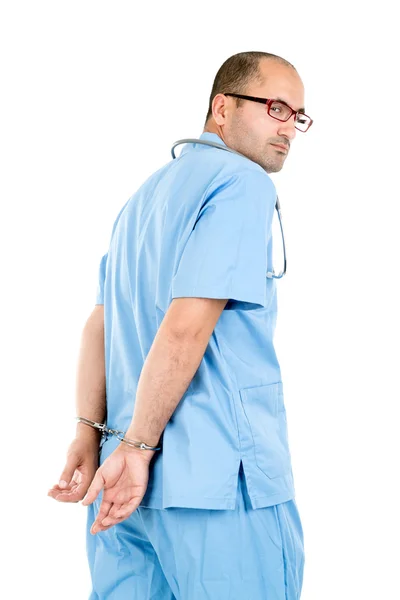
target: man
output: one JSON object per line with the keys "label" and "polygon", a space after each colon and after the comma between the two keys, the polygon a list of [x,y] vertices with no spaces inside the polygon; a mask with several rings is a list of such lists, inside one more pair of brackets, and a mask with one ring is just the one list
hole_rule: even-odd
{"label": "man", "polygon": [[[77,415],[122,433],[103,436],[87,423],[79,422],[60,481],[48,494],[61,502],[82,502],[88,506],[87,548],[93,586],[91,599],[262,600],[299,600],[301,592],[304,562],[303,533],[295,498],[280,369],[272,341],[277,316],[276,279],[265,275],[273,269],[271,227],[277,194],[269,173],[281,171],[297,130],[305,131],[312,122],[304,113],[304,88],[296,69],[284,59],[269,53],[245,52],[230,57],[218,70],[211,93],[208,113],[201,140],[217,142],[241,154],[196,143],[186,143],[179,156],[154,173],[123,206],[113,226],[109,250],[101,260],[96,305],[84,328],[77,375]],[[135,447],[131,442],[145,442],[152,450]]]}

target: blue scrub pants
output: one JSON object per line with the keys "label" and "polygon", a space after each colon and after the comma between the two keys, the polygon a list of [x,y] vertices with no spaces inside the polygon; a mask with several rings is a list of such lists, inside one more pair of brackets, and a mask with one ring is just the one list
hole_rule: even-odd
{"label": "blue scrub pants", "polygon": [[238,498],[235,510],[181,508],[153,509],[139,506],[127,519],[107,530],[91,535],[90,528],[100,507],[101,495],[88,508],[87,531],[87,552],[93,587],[89,600],[299,600],[303,581],[304,557],[304,542],[302,526],[295,500],[260,509],[251,509],[241,463],[238,481]]}

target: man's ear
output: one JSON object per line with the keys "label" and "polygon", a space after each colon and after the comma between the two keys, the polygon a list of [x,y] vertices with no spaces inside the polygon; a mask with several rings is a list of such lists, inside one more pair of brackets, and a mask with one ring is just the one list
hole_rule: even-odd
{"label": "man's ear", "polygon": [[226,115],[228,108],[228,98],[224,94],[220,93],[215,96],[212,103],[212,114],[216,124],[221,126],[226,124]]}

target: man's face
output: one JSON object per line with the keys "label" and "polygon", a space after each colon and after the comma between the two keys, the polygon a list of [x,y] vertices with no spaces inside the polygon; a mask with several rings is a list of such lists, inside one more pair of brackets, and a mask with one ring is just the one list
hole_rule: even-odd
{"label": "man's face", "polygon": [[[224,141],[230,147],[245,155],[264,168],[267,173],[279,172],[283,166],[297,132],[294,123],[295,115],[285,122],[279,121],[268,114],[267,105],[247,100],[242,100],[242,106],[236,108],[236,99],[232,97],[225,97],[226,103],[225,121],[220,126]],[[304,106],[304,89],[301,79],[294,69],[274,62],[264,58],[260,64],[260,70],[263,76],[264,84],[254,83],[250,84],[244,95],[266,98],[279,98],[283,100],[295,111]],[[281,144],[287,147],[286,151],[278,148],[272,144]]]}

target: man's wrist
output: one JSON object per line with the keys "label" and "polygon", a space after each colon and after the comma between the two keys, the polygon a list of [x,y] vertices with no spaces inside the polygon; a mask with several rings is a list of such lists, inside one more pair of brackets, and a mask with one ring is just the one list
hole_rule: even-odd
{"label": "man's wrist", "polygon": [[140,455],[145,459],[146,459],[150,462],[154,455],[157,454],[157,451],[137,448],[121,441],[118,447],[116,448],[121,452],[123,452],[128,454],[132,453],[135,454],[135,453]]}
{"label": "man's wrist", "polygon": [[95,443],[100,443],[102,435],[101,431],[93,427],[82,422],[77,422],[76,429],[76,438],[81,439],[92,441]]}
{"label": "man's wrist", "polygon": [[140,428],[135,424],[131,423],[128,429],[125,434],[126,440],[133,440],[137,442],[143,442],[150,446],[155,447],[159,447],[161,436],[155,435],[149,432],[147,428]]}

